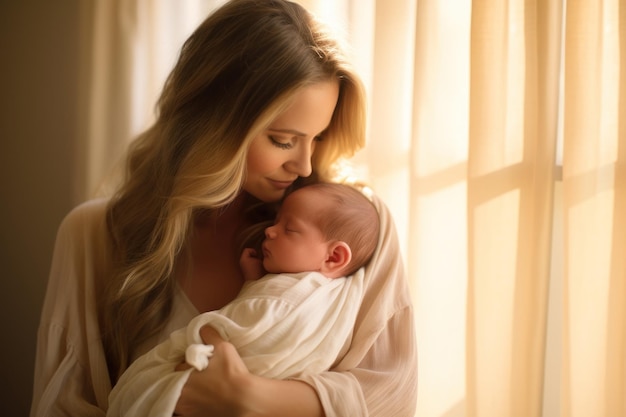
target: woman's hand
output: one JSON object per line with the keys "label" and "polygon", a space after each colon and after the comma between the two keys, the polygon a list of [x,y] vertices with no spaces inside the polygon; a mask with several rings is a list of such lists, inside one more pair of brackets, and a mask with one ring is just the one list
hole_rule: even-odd
{"label": "woman's hand", "polygon": [[[252,375],[248,370],[232,344],[224,341],[214,329],[209,326],[205,326],[200,329],[200,335],[204,343],[214,345],[214,352],[206,369],[202,371],[192,371],[187,382],[182,391],[175,409],[175,415],[186,417],[204,417],[209,416],[232,417],[257,416],[290,417],[324,417],[324,411],[315,390],[304,382],[289,380],[276,380]],[[180,364],[177,370],[189,368],[186,364]]]}
{"label": "woman's hand", "polygon": [[[214,345],[215,349],[207,368],[202,371],[193,371],[190,376],[182,391],[175,409],[175,415],[188,417],[213,415],[220,416],[243,416],[246,412],[241,402],[246,396],[246,391],[250,383],[251,375],[232,344],[224,341],[215,330],[208,326],[204,326],[199,332],[204,343]],[[180,364],[176,370],[188,368],[185,364]]]}

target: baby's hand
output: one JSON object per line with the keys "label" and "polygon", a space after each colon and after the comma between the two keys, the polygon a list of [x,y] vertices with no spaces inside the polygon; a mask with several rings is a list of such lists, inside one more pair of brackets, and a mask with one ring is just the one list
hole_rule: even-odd
{"label": "baby's hand", "polygon": [[249,281],[256,280],[262,277],[266,272],[263,267],[263,263],[262,259],[258,257],[255,249],[251,248],[245,248],[242,253],[240,260],[240,266],[242,270],[245,281]]}

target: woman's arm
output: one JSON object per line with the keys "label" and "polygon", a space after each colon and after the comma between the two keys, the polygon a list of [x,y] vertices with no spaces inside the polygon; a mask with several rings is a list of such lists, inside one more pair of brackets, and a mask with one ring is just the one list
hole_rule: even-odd
{"label": "woman's arm", "polygon": [[248,398],[250,399],[250,407],[253,411],[251,416],[280,416],[323,417],[325,416],[321,403],[314,389],[309,385],[301,381],[289,380],[276,380],[253,376],[253,382],[250,390],[251,394]]}
{"label": "woman's arm", "polygon": [[302,377],[298,380],[276,380],[255,376],[248,372],[233,346],[214,335],[202,337],[216,346],[216,352],[209,364],[210,369],[200,372],[193,372],[181,395],[176,409],[180,416],[200,416],[209,411],[219,415],[232,416],[317,416],[336,417],[350,415],[367,415],[371,417],[412,417],[415,412],[417,392],[417,353],[415,348],[413,326],[413,313],[411,307],[405,307],[392,317],[358,365],[345,371],[332,371]]}
{"label": "woman's arm", "polygon": [[248,371],[233,345],[224,341],[211,327],[203,327],[201,333],[204,343],[215,345],[215,351],[206,370],[198,372],[192,372],[182,392],[175,410],[176,415],[188,417],[215,415],[239,417],[285,416],[324,417],[321,403],[314,389],[306,383],[299,381],[269,379],[253,375]]}
{"label": "woman's arm", "polygon": [[94,200],[77,207],[66,216],[58,229],[38,334],[31,412],[31,417],[43,417],[53,415],[104,416],[110,385],[104,352],[100,341],[96,303],[98,273],[106,274],[108,247],[104,213],[106,200]]}

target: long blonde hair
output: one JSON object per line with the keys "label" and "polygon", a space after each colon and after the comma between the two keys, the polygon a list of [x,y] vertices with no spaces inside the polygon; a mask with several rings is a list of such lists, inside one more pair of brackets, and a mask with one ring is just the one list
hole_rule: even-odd
{"label": "long blonde hair", "polygon": [[296,91],[311,84],[332,79],[339,79],[340,89],[338,103],[330,124],[312,159],[313,175],[303,181],[329,180],[334,176],[333,167],[338,160],[351,156],[365,144],[365,93],[361,82],[348,63],[338,43],[299,5],[283,0],[232,0],[211,14],[185,42],[176,65],[167,80],[157,106],[157,122],[133,142],[129,150],[125,181],[110,201],[107,212],[107,223],[115,248],[115,271],[99,304],[103,341],[112,378],[116,380],[129,364],[134,347],[162,330],[172,308],[175,285],[173,269],[189,234],[194,214],[200,210],[215,209],[228,204],[240,193],[246,174],[246,157],[249,145],[289,104]]}

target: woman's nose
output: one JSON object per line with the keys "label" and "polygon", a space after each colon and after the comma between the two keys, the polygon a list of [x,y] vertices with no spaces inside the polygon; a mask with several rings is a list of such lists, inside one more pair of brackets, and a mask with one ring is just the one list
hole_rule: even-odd
{"label": "woman's nose", "polygon": [[312,166],[311,162],[312,156],[312,149],[303,146],[295,156],[285,164],[286,169],[291,172],[296,174],[301,177],[307,177],[311,175],[312,171]]}

